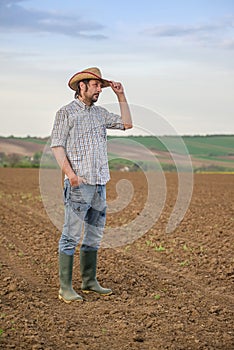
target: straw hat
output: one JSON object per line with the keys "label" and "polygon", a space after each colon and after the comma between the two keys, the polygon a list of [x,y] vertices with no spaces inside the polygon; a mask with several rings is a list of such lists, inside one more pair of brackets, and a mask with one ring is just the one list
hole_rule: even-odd
{"label": "straw hat", "polygon": [[72,76],[68,83],[68,85],[71,89],[76,91],[77,89],[77,83],[82,80],[87,79],[97,79],[101,81],[102,81],[103,85],[102,87],[106,87],[110,86],[110,85],[109,81],[102,78],[101,71],[96,67],[91,67],[93,68],[88,68],[82,71],[77,73]]}

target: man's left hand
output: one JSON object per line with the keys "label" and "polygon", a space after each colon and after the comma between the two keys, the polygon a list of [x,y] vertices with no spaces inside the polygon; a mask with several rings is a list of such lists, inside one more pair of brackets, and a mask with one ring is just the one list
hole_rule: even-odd
{"label": "man's left hand", "polygon": [[118,95],[118,94],[122,94],[124,93],[124,89],[121,83],[120,82],[110,81],[110,85],[113,91]]}

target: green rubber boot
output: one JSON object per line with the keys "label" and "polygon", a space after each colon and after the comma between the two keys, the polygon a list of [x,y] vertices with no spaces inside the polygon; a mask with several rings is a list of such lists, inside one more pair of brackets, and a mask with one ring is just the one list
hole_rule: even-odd
{"label": "green rubber boot", "polygon": [[82,280],[81,290],[85,293],[95,292],[101,295],[106,296],[112,294],[112,290],[110,289],[105,288],[101,287],[96,278],[97,255],[97,251],[88,251],[80,250],[80,269]]}
{"label": "green rubber boot", "polygon": [[59,252],[59,274],[60,282],[59,299],[64,301],[66,303],[70,303],[73,301],[83,301],[82,297],[75,292],[72,287],[72,280],[73,262],[74,258],[73,254],[72,256]]}

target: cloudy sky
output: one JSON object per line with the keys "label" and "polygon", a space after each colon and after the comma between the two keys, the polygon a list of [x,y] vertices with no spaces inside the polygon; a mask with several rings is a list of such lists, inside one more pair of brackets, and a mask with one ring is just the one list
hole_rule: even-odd
{"label": "cloudy sky", "polygon": [[[55,114],[60,107],[73,99],[73,92],[67,86],[67,82],[74,73],[87,67],[98,66],[105,78],[123,82],[130,105],[140,106],[140,111],[149,110],[160,115],[180,134],[193,134],[234,133],[234,0],[146,0],[137,2],[132,0],[104,1],[53,0],[41,1],[0,0],[0,84],[0,110],[1,126],[0,135],[30,136],[46,136],[50,134]],[[145,119],[143,114],[136,117],[139,128],[155,131],[158,118]],[[98,103],[110,106],[116,102],[113,92],[108,88],[103,91]]]}

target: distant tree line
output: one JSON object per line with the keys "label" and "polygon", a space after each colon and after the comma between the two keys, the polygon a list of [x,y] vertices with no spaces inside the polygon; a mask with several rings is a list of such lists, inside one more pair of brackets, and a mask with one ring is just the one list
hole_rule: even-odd
{"label": "distant tree line", "polygon": [[[57,168],[57,164],[54,157],[51,153],[44,154],[40,151],[35,153],[31,156],[24,156],[16,153],[8,154],[0,151],[0,167],[25,168],[37,168],[41,167],[46,168]],[[118,158],[109,160],[110,170],[115,171],[128,171],[132,172],[139,171],[156,171],[177,172],[176,164],[171,164],[161,163],[156,169],[154,163],[145,161],[139,161],[136,163],[126,159]],[[203,172],[232,172],[233,168],[226,167],[215,165],[204,165],[200,167],[194,167],[193,171],[196,173]],[[186,168],[179,170],[181,171],[192,171]],[[43,154],[43,162],[41,162],[42,156]]]}
{"label": "distant tree line", "polygon": [[23,168],[38,168],[42,166],[45,167],[49,168],[53,168],[55,167],[55,163],[54,158],[52,154],[48,154],[44,157],[43,162],[43,164],[41,164],[42,152],[38,151],[39,152],[35,152],[32,156],[25,156],[15,153],[9,154],[3,153],[5,152],[0,152],[0,167],[4,167]]}
{"label": "distant tree line", "polygon": [[0,152],[0,166],[3,167],[12,167],[33,168],[37,168],[40,166],[40,162],[42,154],[42,152],[36,152],[31,156],[23,156],[17,153],[7,154],[3,152]]}

